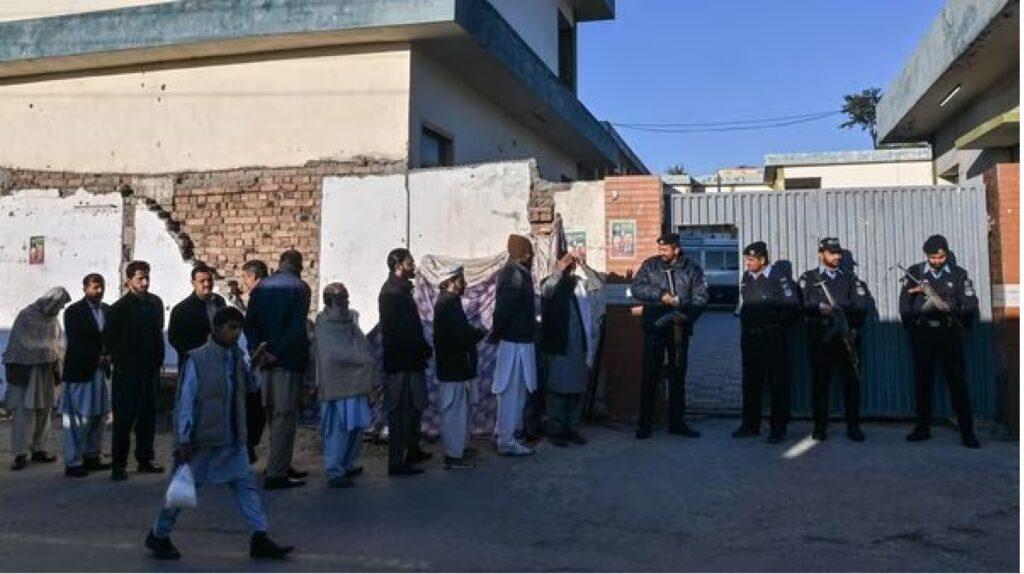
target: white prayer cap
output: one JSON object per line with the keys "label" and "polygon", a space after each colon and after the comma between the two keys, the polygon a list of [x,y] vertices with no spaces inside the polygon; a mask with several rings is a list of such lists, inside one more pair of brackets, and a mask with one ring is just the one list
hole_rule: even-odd
{"label": "white prayer cap", "polygon": [[442,269],[440,273],[438,278],[439,284],[456,278],[463,275],[464,271],[464,267],[460,265],[461,266],[453,266]]}

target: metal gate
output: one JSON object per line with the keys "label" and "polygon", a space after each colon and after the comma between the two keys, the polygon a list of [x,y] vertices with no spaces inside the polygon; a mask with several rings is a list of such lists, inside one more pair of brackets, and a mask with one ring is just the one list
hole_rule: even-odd
{"label": "metal gate", "polygon": [[[958,264],[967,269],[976,286],[981,308],[980,320],[967,335],[967,373],[974,410],[985,419],[995,416],[996,398],[990,280],[988,256],[988,229],[984,190],[973,187],[926,186],[922,187],[866,188],[795,191],[680,194],[672,196],[671,211],[673,229],[693,225],[735,225],[738,231],[740,248],[755,240],[767,241],[773,262],[790,262],[795,277],[817,264],[817,242],[823,236],[837,236],[852,254],[858,275],[867,283],[878,306],[864,330],[861,346],[862,410],[865,416],[904,417],[914,414],[912,366],[907,336],[900,323],[898,308],[899,273],[889,269],[898,262],[907,265],[923,260],[921,245],[930,234],[941,233],[947,237]],[[793,410],[798,414],[810,413],[810,377],[806,341],[801,326],[792,332]],[[940,382],[935,394],[936,414],[950,413],[945,385]],[[839,385],[833,385],[832,410],[839,413]]]}

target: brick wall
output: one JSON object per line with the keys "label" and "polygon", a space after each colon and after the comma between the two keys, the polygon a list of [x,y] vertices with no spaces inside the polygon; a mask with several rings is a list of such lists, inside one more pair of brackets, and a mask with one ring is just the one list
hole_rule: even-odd
{"label": "brick wall", "polygon": [[[605,180],[606,235],[607,239],[607,268],[610,282],[629,282],[643,260],[656,253],[656,241],[661,232],[663,217],[662,182],[657,176],[626,176],[624,177],[610,177]],[[611,237],[611,223],[615,220],[634,220],[636,224],[636,235],[634,239],[634,256],[629,258],[615,257]]]}
{"label": "brick wall", "polygon": [[[1020,227],[1019,194],[1019,163],[1001,163],[991,167],[983,175],[986,191],[987,210],[991,221],[989,249],[990,253],[990,269],[994,293],[1000,293],[999,299],[1005,299],[1001,294],[1007,286],[1020,285],[1020,258],[1019,249]],[[996,304],[993,310],[993,320],[997,342],[997,357],[1001,390],[1000,405],[1008,429],[1017,429],[1019,422],[1019,400],[1020,312],[1019,305]]]}

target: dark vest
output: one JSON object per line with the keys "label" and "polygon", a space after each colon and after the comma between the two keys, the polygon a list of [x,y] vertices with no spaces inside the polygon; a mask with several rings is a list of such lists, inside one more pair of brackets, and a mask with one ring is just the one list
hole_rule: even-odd
{"label": "dark vest", "polygon": [[227,446],[230,441],[229,422],[224,416],[226,403],[234,400],[235,441],[244,445],[246,438],[245,392],[247,371],[240,350],[236,349],[235,356],[235,370],[236,384],[233,397],[228,395],[229,387],[224,367],[228,349],[212,341],[188,353],[195,366],[198,382],[193,412],[193,424],[190,437],[190,443],[193,448]]}

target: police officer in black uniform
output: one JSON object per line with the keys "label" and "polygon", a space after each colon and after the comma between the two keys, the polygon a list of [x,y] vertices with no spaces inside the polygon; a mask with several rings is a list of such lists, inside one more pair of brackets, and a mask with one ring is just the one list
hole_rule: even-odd
{"label": "police officer in black uniform", "polygon": [[[932,393],[935,364],[939,365],[946,378],[953,408],[957,415],[962,442],[967,448],[979,448],[980,444],[974,432],[972,414],[965,373],[964,332],[978,312],[978,300],[967,271],[950,261],[948,242],[942,235],[933,235],[926,240],[922,248],[928,259],[911,267],[904,278],[899,300],[901,319],[909,334],[915,369],[917,424],[906,440],[921,441],[931,438]],[[929,300],[922,283],[931,287],[940,301]]]}
{"label": "police officer in black uniform", "polygon": [[860,381],[858,369],[858,333],[870,309],[870,301],[866,285],[858,279],[851,266],[842,269],[843,249],[838,238],[826,237],[819,242],[819,267],[806,271],[799,280],[804,313],[807,320],[808,350],[812,374],[812,403],[814,422],[812,437],[820,441],[827,439],[829,387],[834,373],[837,369],[843,380],[845,413],[847,426],[847,435],[852,441],[861,442],[866,439],[860,427]]}
{"label": "police officer in black uniform", "polygon": [[743,252],[746,270],[741,280],[741,338],[743,413],[741,426],[732,434],[734,438],[759,436],[762,411],[762,384],[771,386],[771,410],[769,443],[780,443],[785,440],[790,411],[790,373],[785,332],[799,314],[800,304],[796,286],[782,270],[771,265],[766,244],[760,240],[745,247]]}
{"label": "police officer in black uniform", "polygon": [[680,250],[678,234],[665,233],[658,240],[658,255],[645,260],[636,274],[631,287],[631,295],[644,304],[642,317],[644,333],[643,376],[636,438],[645,439],[651,437],[653,409],[661,371],[667,352],[669,375],[668,433],[694,438],[701,434],[685,423],[685,378],[688,360],[688,349],[694,323],[706,308],[708,297],[707,286],[703,271],[697,262],[689,258]]}

